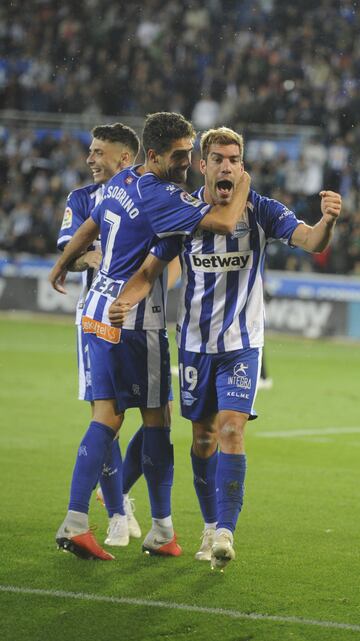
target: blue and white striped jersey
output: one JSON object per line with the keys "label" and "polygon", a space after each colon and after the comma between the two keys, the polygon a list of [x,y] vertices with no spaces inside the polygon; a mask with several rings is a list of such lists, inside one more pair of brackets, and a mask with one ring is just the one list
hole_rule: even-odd
{"label": "blue and white striped jersey", "polygon": [[[122,170],[106,184],[102,201],[93,211],[91,215],[100,228],[103,259],[99,272],[90,290],[86,300],[83,315],[109,325],[108,309],[126,281],[138,270],[153,245],[159,238],[171,235],[190,235],[208,211],[210,206],[188,194],[174,184],[161,180],[152,173],[138,174],[135,167]],[[151,298],[146,299],[133,308],[127,318],[124,329],[160,329],[165,327],[165,311],[167,288],[167,277],[164,273],[156,282],[151,293]]]}
{"label": "blue and white striped jersey", "polygon": [[[263,272],[266,245],[275,239],[288,243],[296,227],[301,223],[293,212],[277,201],[263,197],[250,190],[244,219],[239,222],[233,234],[224,236],[198,230],[192,236],[160,240],[151,250],[160,260],[169,261],[179,254],[182,264],[182,277],[177,320],[177,345],[189,351],[204,353],[216,353],[263,346],[264,334]],[[203,199],[204,187],[195,194],[197,198]]]}
{"label": "blue and white striped jersey", "polygon": [[[73,191],[68,195],[62,223],[59,233],[57,243],[58,249],[63,250],[65,246],[70,240],[80,226],[90,215],[95,206],[98,205],[102,198],[103,189],[103,185],[92,184]],[[91,268],[81,273],[82,283],[82,287],[76,309],[76,324],[80,324],[85,299],[94,277],[95,269]],[[93,248],[99,241],[95,241]]]}

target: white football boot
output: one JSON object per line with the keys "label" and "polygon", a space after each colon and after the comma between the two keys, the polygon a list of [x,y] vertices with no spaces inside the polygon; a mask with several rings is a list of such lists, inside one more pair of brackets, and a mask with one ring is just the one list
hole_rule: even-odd
{"label": "white football boot", "polygon": [[211,554],[212,546],[214,542],[214,539],[216,531],[215,527],[213,528],[207,528],[203,530],[202,537],[202,541],[201,545],[199,549],[195,555],[195,559],[201,561],[211,561]]}
{"label": "white football boot", "polygon": [[231,531],[225,528],[218,528],[215,533],[214,540],[211,551],[211,569],[219,568],[221,572],[230,561],[235,559],[235,552],[233,548],[233,535]]}
{"label": "white football boot", "polygon": [[126,515],[122,515],[115,513],[109,520],[109,526],[107,532],[107,537],[104,542],[110,546],[127,546],[129,543],[129,535],[128,524]]}

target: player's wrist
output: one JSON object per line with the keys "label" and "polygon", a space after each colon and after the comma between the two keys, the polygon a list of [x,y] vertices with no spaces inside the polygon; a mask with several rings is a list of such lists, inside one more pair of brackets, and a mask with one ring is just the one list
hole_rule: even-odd
{"label": "player's wrist", "polygon": [[329,229],[333,229],[335,227],[337,218],[328,214],[324,214],[322,218],[322,221],[325,226]]}

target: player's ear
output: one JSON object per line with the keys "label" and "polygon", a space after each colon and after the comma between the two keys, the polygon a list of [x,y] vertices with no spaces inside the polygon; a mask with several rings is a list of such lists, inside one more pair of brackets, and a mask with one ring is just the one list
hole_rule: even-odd
{"label": "player's ear", "polygon": [[154,149],[149,149],[147,153],[147,155],[148,161],[149,161],[156,164],[158,163],[158,155]]}
{"label": "player's ear", "polygon": [[121,155],[121,160],[120,162],[121,166],[127,166],[131,164],[132,164],[131,159],[130,153],[128,151],[124,151]]}
{"label": "player's ear", "polygon": [[203,175],[205,175],[206,171],[206,160],[202,159],[200,159],[199,167],[202,174]]}

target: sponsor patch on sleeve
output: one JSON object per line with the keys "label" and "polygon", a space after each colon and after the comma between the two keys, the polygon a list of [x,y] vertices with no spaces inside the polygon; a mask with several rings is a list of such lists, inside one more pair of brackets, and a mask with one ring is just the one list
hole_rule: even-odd
{"label": "sponsor patch on sleeve", "polygon": [[180,193],[180,197],[183,202],[192,206],[197,207],[203,204],[202,201],[194,197],[188,193],[183,191]]}
{"label": "sponsor patch on sleeve", "polygon": [[61,228],[62,230],[70,228],[72,225],[72,221],[73,213],[71,208],[70,207],[66,207],[64,214],[62,223]]}

